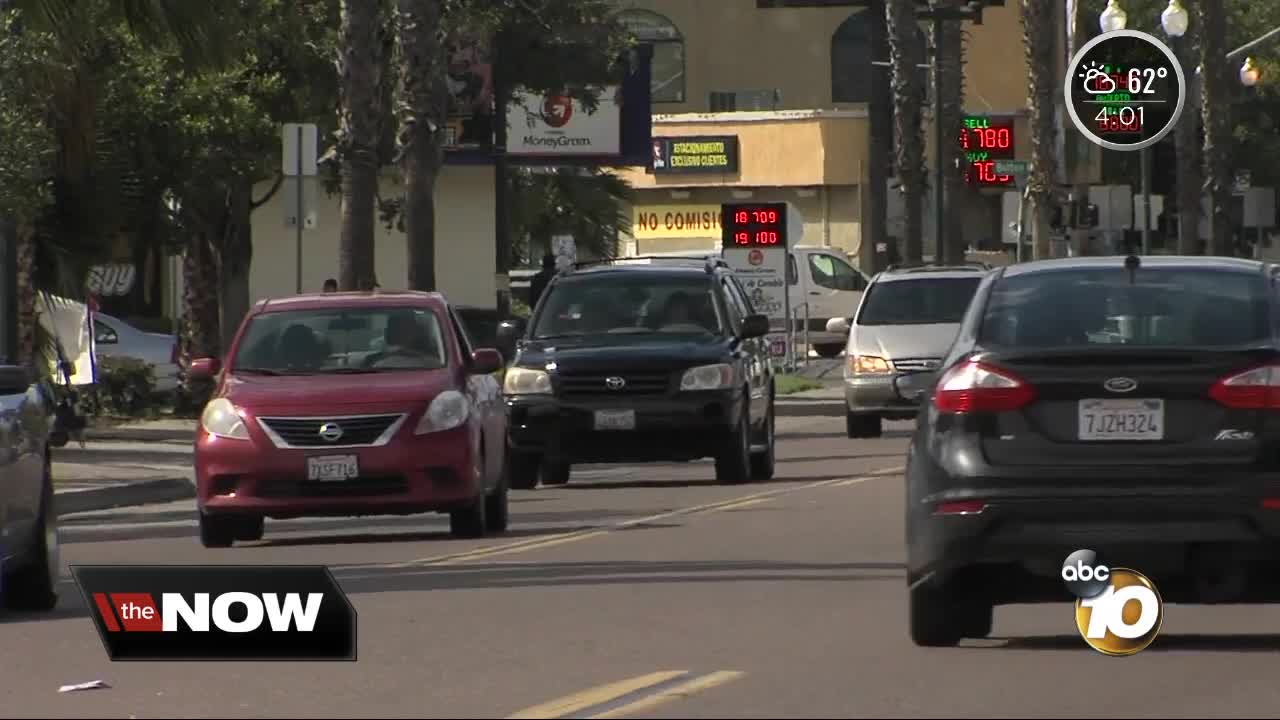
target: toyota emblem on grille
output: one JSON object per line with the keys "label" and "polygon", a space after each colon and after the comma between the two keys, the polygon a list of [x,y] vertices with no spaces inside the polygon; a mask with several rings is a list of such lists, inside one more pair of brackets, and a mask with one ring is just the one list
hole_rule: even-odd
{"label": "toyota emblem on grille", "polygon": [[1121,393],[1126,393],[1135,390],[1137,386],[1137,382],[1131,378],[1119,377],[1106,380],[1103,384],[1103,387],[1110,392]]}
{"label": "toyota emblem on grille", "polygon": [[343,436],[343,431],[340,426],[335,423],[330,422],[322,424],[319,430],[320,437],[329,442],[335,442]]}
{"label": "toyota emblem on grille", "polygon": [[605,383],[606,387],[612,390],[619,390],[625,387],[626,383],[624,378],[616,376],[613,376],[606,378]]}

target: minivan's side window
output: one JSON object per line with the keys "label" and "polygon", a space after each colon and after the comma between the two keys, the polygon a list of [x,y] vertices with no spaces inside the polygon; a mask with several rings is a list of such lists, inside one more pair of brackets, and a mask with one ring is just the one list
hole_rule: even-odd
{"label": "minivan's side window", "polygon": [[787,272],[788,277],[787,281],[789,285],[799,285],[799,280],[795,256],[794,254],[788,253]]}
{"label": "minivan's side window", "polygon": [[830,289],[844,291],[865,291],[866,279],[848,263],[835,256],[823,254],[811,254],[809,258],[810,271],[815,283],[820,286]]}
{"label": "minivan's side window", "polygon": [[95,318],[93,322],[95,333],[95,344],[114,344],[118,342],[118,335],[115,329],[100,320]]}

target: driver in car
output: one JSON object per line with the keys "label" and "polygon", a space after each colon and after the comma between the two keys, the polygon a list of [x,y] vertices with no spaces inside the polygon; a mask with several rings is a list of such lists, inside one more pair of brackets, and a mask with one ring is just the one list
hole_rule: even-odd
{"label": "driver in car", "polygon": [[366,363],[366,367],[375,368],[397,366],[402,366],[407,359],[411,362],[425,359],[433,356],[424,328],[409,314],[394,314],[389,317],[385,332],[385,348],[371,357]]}

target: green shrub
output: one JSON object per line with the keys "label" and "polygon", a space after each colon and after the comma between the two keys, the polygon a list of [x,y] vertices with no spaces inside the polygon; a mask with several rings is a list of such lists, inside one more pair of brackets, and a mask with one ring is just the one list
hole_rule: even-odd
{"label": "green shrub", "polygon": [[529,305],[528,305],[519,299],[512,297],[510,307],[511,315],[515,317],[527,319],[531,316],[532,311]]}
{"label": "green shrub", "polygon": [[96,385],[78,387],[81,411],[87,415],[134,417],[148,414],[154,409],[155,383],[154,371],[151,365],[135,358],[103,357],[98,360],[98,376]]}

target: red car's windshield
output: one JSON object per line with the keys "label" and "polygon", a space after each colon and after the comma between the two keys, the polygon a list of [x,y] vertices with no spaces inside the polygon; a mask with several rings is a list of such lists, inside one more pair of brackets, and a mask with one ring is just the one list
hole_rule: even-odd
{"label": "red car's windshield", "polygon": [[238,346],[231,365],[232,372],[268,374],[300,374],[360,371],[419,371],[447,367],[447,347],[438,317],[433,311],[425,308],[380,307],[375,308],[291,311],[260,314],[251,320]]}

